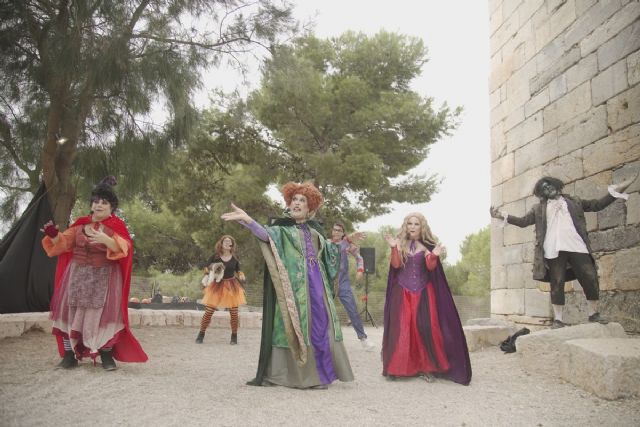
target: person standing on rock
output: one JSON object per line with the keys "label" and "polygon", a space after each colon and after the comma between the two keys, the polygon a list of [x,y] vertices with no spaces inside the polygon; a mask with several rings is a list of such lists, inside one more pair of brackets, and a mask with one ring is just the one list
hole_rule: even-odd
{"label": "person standing on rock", "polygon": [[50,305],[50,317],[53,321],[53,333],[57,338],[59,352],[62,360],[57,367],[68,369],[78,367],[78,360],[88,356],[94,359],[100,354],[102,367],[108,371],[117,369],[114,359],[125,362],[146,362],[147,356],[129,328],[128,315],[128,301],[132,266],[133,244],[125,223],[113,213],[118,208],[118,199],[112,187],[116,184],[115,177],[110,176],[104,179],[92,189],[90,200],[91,213],[75,221],[68,229],[61,233],[52,221],[46,223],[42,230],[46,235],[41,242],[48,256],[58,256],[54,291]]}
{"label": "person standing on rock", "polygon": [[588,320],[592,322],[607,323],[598,311],[599,289],[599,281],[588,235],[584,212],[597,212],[607,207],[618,198],[628,199],[628,195],[622,194],[636,178],[631,179],[618,185],[612,185],[608,187],[609,194],[599,199],[585,200],[562,193],[564,186],[562,181],[553,177],[547,176],[537,180],[532,193],[541,201],[532,207],[524,217],[512,216],[491,206],[490,213],[493,218],[503,219],[503,226],[508,223],[522,228],[535,224],[535,245],[533,267],[533,279],[550,283],[550,294],[554,317],[551,328],[556,329],[566,326],[563,320],[563,310],[565,303],[564,282],[577,279],[584,291],[588,304]]}
{"label": "person standing on rock", "polygon": [[214,278],[207,274],[202,303],[206,307],[205,312],[201,320],[200,330],[195,341],[199,344],[203,343],[205,332],[210,323],[214,312],[220,308],[228,308],[230,315],[231,334],[230,345],[237,345],[237,333],[239,325],[238,306],[246,303],[245,292],[241,283],[245,280],[244,275],[240,270],[240,264],[235,254],[237,249],[235,239],[229,235],[224,235],[216,242],[214,252],[206,263],[205,272],[210,273],[209,269],[217,265],[220,269],[221,277]]}

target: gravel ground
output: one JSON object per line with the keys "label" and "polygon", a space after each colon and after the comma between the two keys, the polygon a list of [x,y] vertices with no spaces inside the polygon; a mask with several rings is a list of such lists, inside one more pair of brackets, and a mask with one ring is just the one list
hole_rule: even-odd
{"label": "gravel ground", "polygon": [[54,338],[48,333],[34,330],[20,337],[0,339],[0,426],[38,426],[77,425],[238,426],[304,425],[313,426],[404,426],[408,425],[467,426],[503,425],[518,426],[616,425],[625,426],[640,425],[640,398],[606,401],[563,381],[538,375],[529,375],[520,368],[517,354],[505,355],[496,347],[472,353],[473,378],[470,386],[463,386],[444,380],[429,383],[417,378],[389,381],[382,377],[379,347],[383,329],[368,328],[370,339],[379,349],[368,353],[361,348],[352,329],[344,327],[345,341],[356,380],[350,383],[336,382],[326,390],[298,390],[281,387],[249,387],[244,382],[254,376],[257,363],[260,334],[258,329],[240,329],[238,346],[229,346],[229,331],[225,329],[209,329],[203,345],[194,344],[197,329],[184,327],[144,327],[133,330],[151,359],[145,364],[119,364],[116,371],[108,372],[86,360],[72,371],[53,369],[58,362]]}

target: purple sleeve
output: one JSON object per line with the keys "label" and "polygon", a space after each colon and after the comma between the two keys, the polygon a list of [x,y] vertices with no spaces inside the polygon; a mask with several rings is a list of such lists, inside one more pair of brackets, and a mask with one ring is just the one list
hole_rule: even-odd
{"label": "purple sleeve", "polygon": [[243,221],[239,221],[239,223],[249,229],[255,237],[265,242],[269,242],[269,237],[264,227],[258,223],[254,220],[249,224]]}

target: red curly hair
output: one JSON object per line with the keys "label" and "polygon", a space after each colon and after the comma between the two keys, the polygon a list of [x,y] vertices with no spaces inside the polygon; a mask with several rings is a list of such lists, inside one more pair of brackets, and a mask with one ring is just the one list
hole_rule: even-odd
{"label": "red curly hair", "polygon": [[288,206],[292,203],[293,196],[297,194],[305,196],[307,200],[307,204],[310,211],[315,211],[321,207],[324,200],[322,195],[318,189],[310,182],[299,183],[291,182],[287,182],[281,189],[286,205]]}

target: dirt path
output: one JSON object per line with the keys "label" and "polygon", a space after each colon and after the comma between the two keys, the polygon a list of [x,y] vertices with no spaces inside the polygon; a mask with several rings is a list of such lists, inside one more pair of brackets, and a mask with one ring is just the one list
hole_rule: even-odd
{"label": "dirt path", "polygon": [[[342,425],[383,426],[430,425],[473,426],[496,425],[556,426],[577,425],[638,425],[640,418],[640,398],[609,402],[564,382],[536,375],[528,375],[519,368],[517,354],[505,355],[497,348],[471,353],[474,374],[471,386],[465,387],[441,379],[431,384],[419,379],[388,381],[380,375],[381,365],[378,352],[364,352],[351,329],[344,327],[345,339],[356,381],[349,383],[335,383],[327,390],[295,390],[282,387],[249,387],[244,382],[253,377],[257,363],[260,330],[256,329],[239,330],[239,346],[229,346],[229,330],[215,329],[208,332],[203,345],[194,344],[197,329],[178,327],[146,327],[133,330],[151,359],[147,364],[119,364],[119,370],[106,372],[86,361],[73,371],[53,370],[58,361],[53,336],[43,332],[30,332],[20,337],[0,340],[0,426],[100,425],[173,426],[252,426],[291,425],[327,426]],[[383,330],[369,328],[370,339],[379,346]]]}

